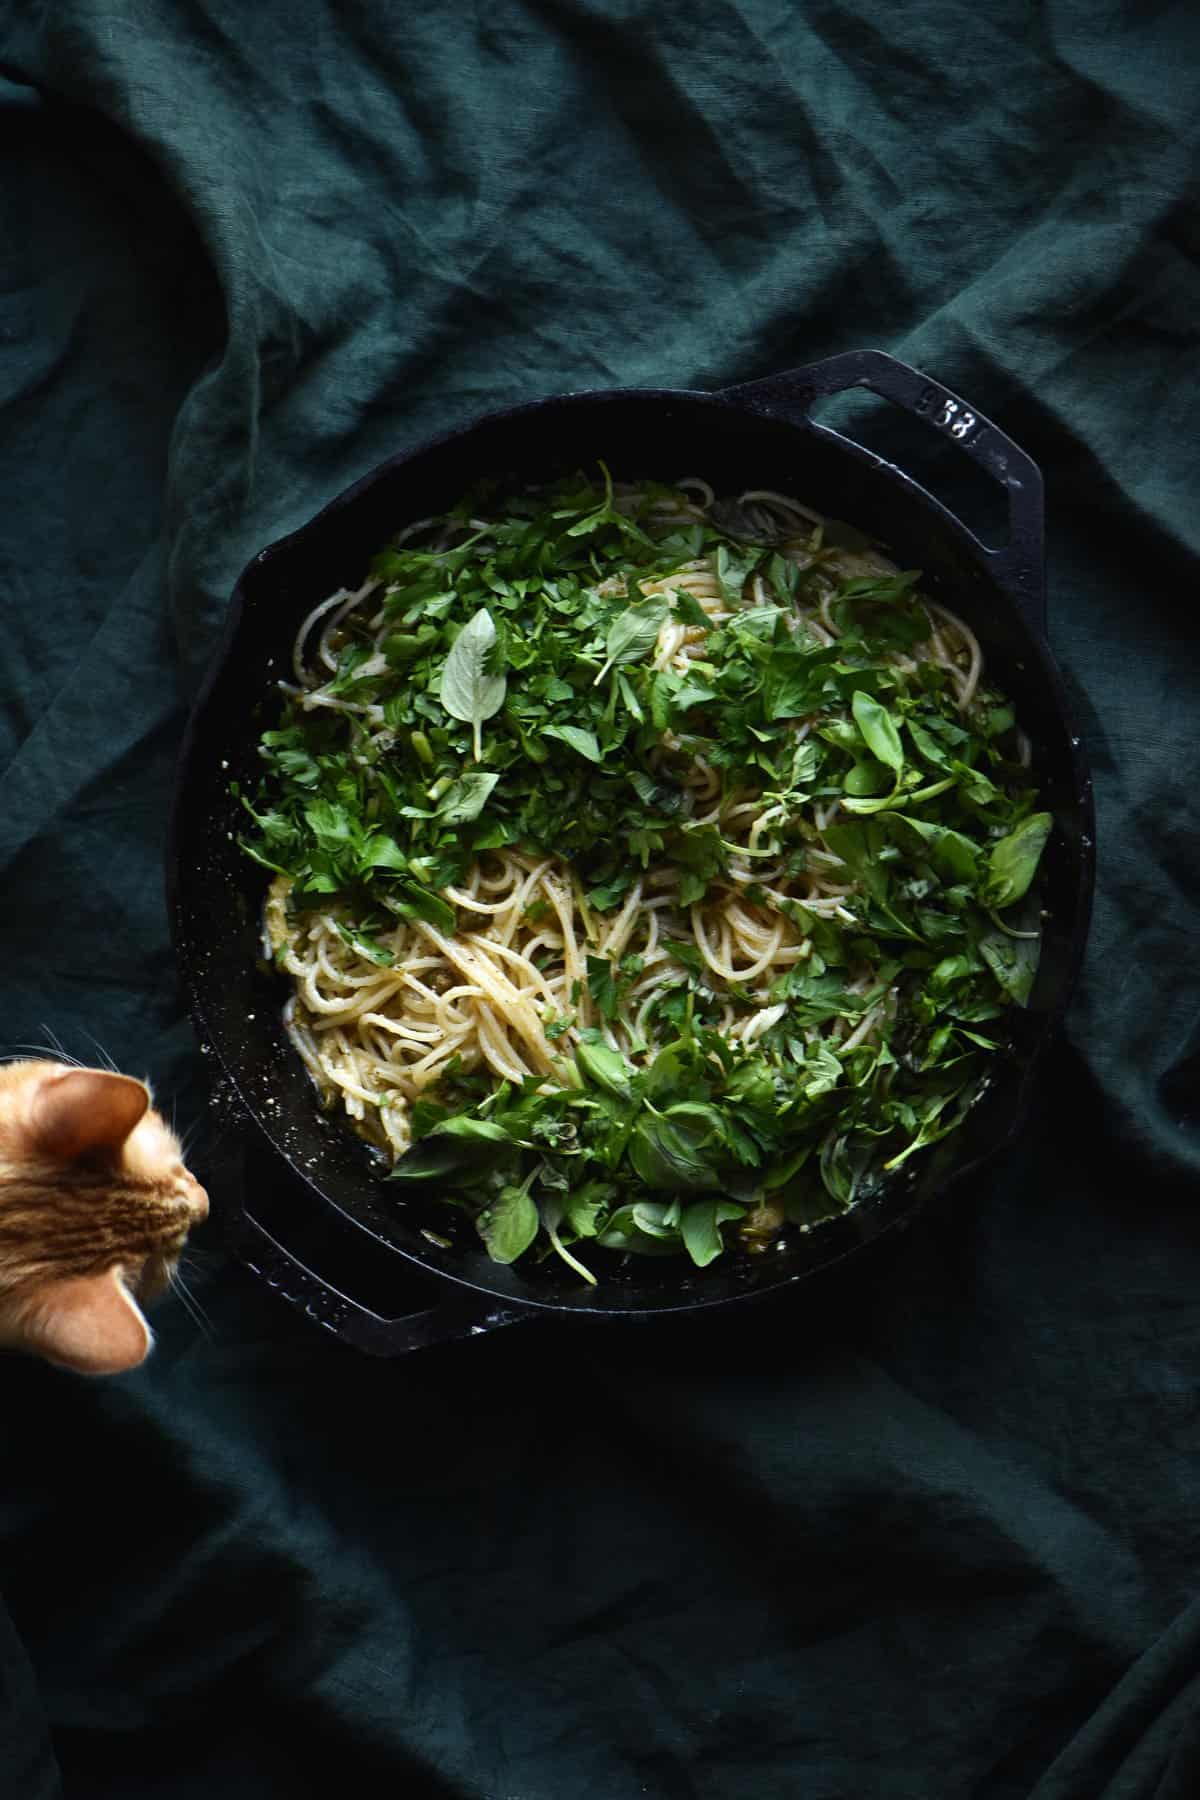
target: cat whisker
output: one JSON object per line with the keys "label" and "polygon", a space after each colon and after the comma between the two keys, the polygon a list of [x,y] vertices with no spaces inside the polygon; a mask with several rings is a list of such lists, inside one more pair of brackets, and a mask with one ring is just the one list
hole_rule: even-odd
{"label": "cat whisker", "polygon": [[209,1335],[206,1327],[197,1316],[188,1296],[173,1282],[172,1289],[194,1327],[205,1336]]}
{"label": "cat whisker", "polygon": [[11,1062],[33,1059],[39,1061],[54,1060],[80,1069],[85,1066],[67,1053],[57,1041],[54,1043],[28,1043],[16,1045],[11,1052],[6,1052],[0,1061]]}
{"label": "cat whisker", "polygon": [[113,1073],[119,1073],[117,1065],[111,1056],[103,1047],[91,1032],[85,1034],[95,1049],[101,1065]]}
{"label": "cat whisker", "polygon": [[170,1284],[193,1321],[204,1336],[211,1339],[212,1335],[211,1322],[200,1303],[188,1287],[177,1265],[170,1273]]}
{"label": "cat whisker", "polygon": [[59,1036],[50,1026],[43,1022],[41,1029],[45,1035],[47,1043],[59,1060],[72,1067],[81,1068],[85,1066],[80,1060],[67,1052]]}
{"label": "cat whisker", "polygon": [[204,1273],[224,1258],[224,1253],[206,1249],[197,1246],[189,1240],[188,1244],[179,1257],[179,1265],[200,1274]]}
{"label": "cat whisker", "polygon": [[179,1281],[172,1277],[170,1285],[173,1292],[194,1325],[199,1329],[204,1330],[204,1326],[198,1315],[190,1295]]}
{"label": "cat whisker", "polygon": [[97,1059],[96,1063],[86,1063],[68,1052],[58,1034],[50,1026],[43,1025],[44,1041],[18,1044],[10,1050],[0,1053],[0,1064],[24,1060],[31,1058],[42,1061],[51,1060],[76,1069],[86,1069],[92,1067],[102,1067],[113,1073],[120,1073],[117,1065],[109,1054],[90,1033],[85,1034],[95,1048]]}

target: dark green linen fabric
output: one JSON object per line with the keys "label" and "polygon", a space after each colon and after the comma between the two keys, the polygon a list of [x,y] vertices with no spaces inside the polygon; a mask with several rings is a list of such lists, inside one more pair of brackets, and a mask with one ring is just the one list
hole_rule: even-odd
{"label": "dark green linen fabric", "polygon": [[[383,456],[488,408],[574,386],[719,385],[870,343],[925,367],[1005,425],[1047,473],[1052,642],[1072,684],[1097,778],[1101,874],[1085,977],[1020,1147],[870,1264],[759,1315],[630,1332],[534,1326],[380,1365],[322,1337],[201,1233],[192,1278],[205,1323],[167,1302],[146,1369],[96,1385],[10,1358],[2,1368],[0,1795],[75,1800],[272,1800],[342,1789],[476,1800],[1182,1800],[1200,1791],[1200,1112],[1199,457],[1193,414],[1200,368],[1200,36],[1193,7],[1062,0],[1057,5],[699,0],[688,7],[497,2],[481,9],[188,0],[0,8],[3,260],[0,270],[0,960],[0,1036],[92,1056],[94,1039],[200,1126],[193,1163],[227,1205],[244,1176],[237,1146],[205,1124],[207,1081],[176,991],[160,882],[166,810],[183,719],[241,564]],[[854,426],[967,507],[986,505],[945,446],[871,409]]]}

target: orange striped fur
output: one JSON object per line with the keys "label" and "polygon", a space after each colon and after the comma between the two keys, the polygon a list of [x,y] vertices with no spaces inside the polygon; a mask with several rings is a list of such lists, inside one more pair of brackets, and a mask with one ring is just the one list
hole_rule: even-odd
{"label": "orange striped fur", "polygon": [[27,1351],[83,1373],[114,1373],[142,1362],[153,1341],[141,1307],[167,1287],[190,1229],[207,1215],[207,1195],[184,1166],[179,1140],[152,1106],[148,1088],[126,1076],[39,1059],[0,1065],[0,1346]]}

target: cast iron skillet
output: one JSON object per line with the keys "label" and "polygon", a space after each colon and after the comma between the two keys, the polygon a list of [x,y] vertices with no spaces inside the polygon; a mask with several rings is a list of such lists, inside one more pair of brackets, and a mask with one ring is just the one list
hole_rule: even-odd
{"label": "cast iron skillet", "polygon": [[[1064,1011],[1085,943],[1093,878],[1093,813],[1090,776],[1045,636],[1041,477],[1034,463],[983,415],[931,379],[878,351],[862,351],[716,393],[634,390],[570,394],[508,410],[385,463],[334,500],[311,523],[257,555],[237,584],[222,643],[189,723],[179,765],[168,852],[168,897],[176,950],[200,1041],[215,1055],[227,1091],[291,1170],[331,1236],[348,1231],[370,1256],[372,1307],[339,1290],[280,1241],[287,1234],[242,1210],[237,1224],[242,1255],[263,1277],[343,1339],[381,1356],[549,1312],[626,1318],[734,1306],[840,1261],[908,1217],[929,1196],[965,1179],[1012,1138],[1024,1114],[1040,1052]],[[967,619],[982,641],[991,677],[1012,697],[1031,740],[1039,783],[1057,824],[1043,860],[1045,934],[1031,1005],[1015,1019],[1015,1055],[998,1060],[992,1083],[963,1126],[890,1190],[764,1256],[727,1256],[703,1271],[671,1261],[617,1260],[597,1290],[585,1289],[558,1260],[530,1270],[491,1263],[465,1220],[454,1248],[443,1250],[420,1234],[423,1223],[445,1232],[445,1209],[431,1217],[373,1174],[368,1151],[319,1110],[311,1084],[279,1025],[284,989],[260,958],[263,872],[236,847],[245,819],[229,788],[256,779],[256,741],[277,710],[273,682],[285,673],[295,628],[306,610],[331,591],[360,583],[372,554],[403,524],[446,508],[484,475],[539,480],[602,459],[622,478],[704,475],[722,493],[759,485],[782,489],[883,539],[902,566],[922,568],[926,587]],[[852,388],[871,389],[940,429],[1007,490],[1009,530],[1005,548],[988,550],[952,514],[895,466],[808,418],[813,399]],[[390,1271],[401,1293],[413,1264],[441,1278],[436,1305],[416,1315],[390,1317]]]}

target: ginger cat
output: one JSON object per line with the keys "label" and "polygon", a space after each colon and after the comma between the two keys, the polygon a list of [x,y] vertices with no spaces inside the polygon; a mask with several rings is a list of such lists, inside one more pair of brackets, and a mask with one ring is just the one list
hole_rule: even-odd
{"label": "ginger cat", "polygon": [[208,1195],[184,1166],[179,1140],[152,1106],[147,1086],[127,1076],[45,1060],[21,1060],[0,1067],[0,1347],[26,1351],[83,1374],[112,1374],[142,1363],[154,1341],[141,1309],[168,1287],[190,1228],[208,1216]]}

